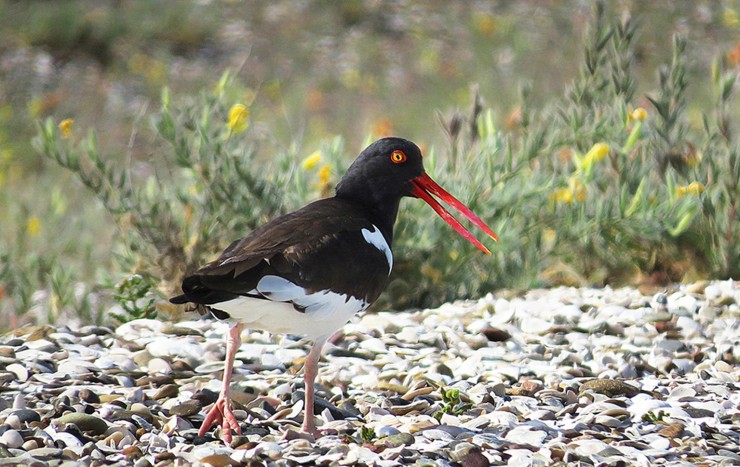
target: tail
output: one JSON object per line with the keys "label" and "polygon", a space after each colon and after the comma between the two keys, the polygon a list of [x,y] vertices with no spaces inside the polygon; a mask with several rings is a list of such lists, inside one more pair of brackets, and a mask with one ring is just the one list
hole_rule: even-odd
{"label": "tail", "polygon": [[177,296],[169,298],[169,302],[173,304],[184,304],[189,303],[193,300],[190,300],[188,294],[182,294]]}
{"label": "tail", "polygon": [[183,294],[173,297],[169,299],[170,303],[175,304],[182,304],[193,303],[199,305],[212,305],[220,302],[232,300],[240,295],[221,290],[216,290],[211,288],[204,284],[201,276],[197,275],[193,275],[185,278],[182,283]]}

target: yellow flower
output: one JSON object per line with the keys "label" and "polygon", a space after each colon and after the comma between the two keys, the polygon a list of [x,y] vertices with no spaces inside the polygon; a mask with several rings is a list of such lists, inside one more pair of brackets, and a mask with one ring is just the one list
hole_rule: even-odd
{"label": "yellow flower", "polygon": [[585,185],[579,178],[571,177],[569,180],[569,187],[575,199],[580,202],[584,202],[586,198],[586,194],[587,190]]}
{"label": "yellow flower", "polygon": [[330,184],[332,172],[332,164],[324,164],[318,171],[319,182],[316,185],[316,189],[317,188],[321,197],[326,197],[330,195]]}
{"label": "yellow flower", "polygon": [[317,150],[304,159],[301,163],[302,168],[307,171],[312,170],[320,163],[322,159],[322,155],[321,151]]}
{"label": "yellow flower", "polygon": [[594,162],[597,162],[604,158],[609,152],[609,146],[604,143],[595,143],[592,147],[584,157],[582,167],[584,170],[588,170],[592,166]]}
{"label": "yellow flower", "polygon": [[699,182],[693,181],[689,185],[676,187],[675,192],[675,196],[678,198],[688,195],[698,195],[705,190],[705,186]]}
{"label": "yellow flower", "polygon": [[318,173],[319,175],[320,183],[322,187],[326,187],[328,184],[331,177],[332,169],[332,164],[325,164],[320,168]]}
{"label": "yellow flower", "polygon": [[41,223],[39,217],[34,216],[29,218],[26,224],[26,230],[29,236],[33,237],[37,236],[40,232],[41,227]]}
{"label": "yellow flower", "polygon": [[629,114],[629,120],[631,120],[642,121],[646,119],[648,115],[646,109],[642,108],[643,107],[639,107],[635,109]]}
{"label": "yellow flower", "polygon": [[58,127],[61,132],[62,138],[66,139],[70,137],[72,133],[72,126],[74,122],[74,119],[68,118],[61,121],[58,125]]}
{"label": "yellow flower", "polygon": [[250,113],[249,109],[243,104],[234,104],[229,111],[229,117],[227,126],[231,133],[240,133],[247,129],[249,124],[247,118]]}
{"label": "yellow flower", "polygon": [[573,204],[573,196],[571,190],[568,188],[559,188],[554,191],[550,196],[550,200],[556,203],[560,203]]}
{"label": "yellow flower", "polygon": [[478,12],[473,15],[473,25],[477,32],[481,33],[483,35],[490,36],[494,32],[496,28],[496,24],[494,16],[488,13],[482,12]]}
{"label": "yellow flower", "polygon": [[726,26],[731,27],[735,27],[740,25],[740,16],[737,11],[731,8],[725,8],[723,12],[722,19],[722,23]]}
{"label": "yellow flower", "polygon": [[558,203],[573,204],[575,201],[582,202],[586,201],[587,188],[580,178],[575,177],[571,177],[568,182],[568,187],[556,189],[550,196],[549,200]]}

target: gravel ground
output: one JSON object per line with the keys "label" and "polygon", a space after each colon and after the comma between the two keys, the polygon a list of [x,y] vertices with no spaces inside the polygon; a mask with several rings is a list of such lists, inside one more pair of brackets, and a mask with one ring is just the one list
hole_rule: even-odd
{"label": "gravel ground", "polygon": [[678,286],[650,297],[630,288],[533,290],[521,296],[494,295],[417,312],[371,313],[356,319],[327,347],[318,378],[317,419],[324,436],[315,441],[299,434],[303,408],[300,370],[308,346],[292,338],[245,331],[232,386],[243,433],[227,447],[212,433],[196,436],[206,407],[215,400],[223,364],[225,324],[208,321],[164,322],[140,319],[114,329],[90,326],[79,329],[40,327],[19,329],[0,338],[0,464],[5,465],[281,465],[604,465],[740,465],[740,324],[740,284],[731,280]]}

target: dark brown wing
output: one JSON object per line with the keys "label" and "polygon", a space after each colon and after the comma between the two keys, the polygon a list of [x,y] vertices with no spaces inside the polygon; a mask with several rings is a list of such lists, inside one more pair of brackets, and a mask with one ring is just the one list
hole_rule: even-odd
{"label": "dark brown wing", "polygon": [[276,219],[260,227],[244,238],[231,244],[220,257],[183,280],[183,294],[170,300],[174,303],[193,303],[211,305],[251,293],[262,276],[271,275],[283,277],[311,292],[325,290],[343,293],[371,302],[375,300],[386,285],[390,268],[386,254],[374,247],[369,248],[362,229],[375,230],[373,224],[353,205],[335,197],[315,202],[299,210]]}

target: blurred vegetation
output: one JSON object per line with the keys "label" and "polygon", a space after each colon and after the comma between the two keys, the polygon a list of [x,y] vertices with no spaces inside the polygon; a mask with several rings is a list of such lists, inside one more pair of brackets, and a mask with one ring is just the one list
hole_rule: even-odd
{"label": "blurred vegetation", "polygon": [[578,2],[423,2],[275,2],[189,2],[0,1],[0,243],[0,329],[34,321],[119,321],[153,314],[154,296],[173,292],[180,278],[263,221],[331,193],[335,183],[365,143],[391,133],[421,143],[428,173],[490,223],[501,238],[492,258],[481,255],[419,202],[405,202],[397,227],[394,280],[379,305],[397,308],[432,305],[458,297],[472,297],[501,287],[522,288],[543,285],[658,284],[709,277],[737,277],[740,260],[738,208],[740,167],[737,131],[738,105],[733,98],[740,59],[740,17],[732,5],[706,3],[597,5],[593,9]]}

